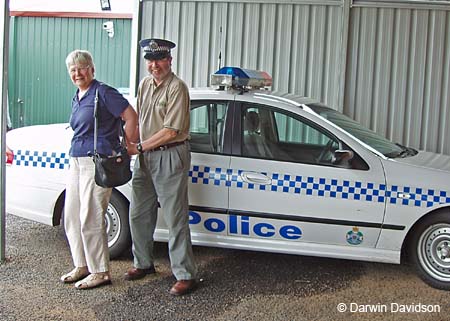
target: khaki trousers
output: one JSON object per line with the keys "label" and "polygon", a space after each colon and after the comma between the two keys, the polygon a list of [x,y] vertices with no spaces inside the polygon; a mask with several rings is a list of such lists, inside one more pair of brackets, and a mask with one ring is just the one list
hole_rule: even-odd
{"label": "khaki trousers", "polygon": [[104,216],[112,193],[112,189],[97,186],[94,179],[95,168],[91,157],[79,157],[70,159],[69,177],[66,185],[65,208],[64,218],[66,235],[69,243],[73,261],[75,267],[82,267],[87,266],[90,273],[97,273],[109,271],[109,254]]}
{"label": "khaki trousers", "polygon": [[197,271],[192,248],[189,224],[188,191],[188,173],[190,166],[190,159],[189,142],[162,151],[146,152],[138,157],[134,166],[132,182],[132,194],[130,208],[130,227],[133,244],[134,266],[141,269],[150,267],[154,263],[153,250],[153,235],[156,227],[158,208],[158,200],[161,207],[161,213],[169,231],[169,253],[172,272],[177,280],[189,280],[195,278]]}

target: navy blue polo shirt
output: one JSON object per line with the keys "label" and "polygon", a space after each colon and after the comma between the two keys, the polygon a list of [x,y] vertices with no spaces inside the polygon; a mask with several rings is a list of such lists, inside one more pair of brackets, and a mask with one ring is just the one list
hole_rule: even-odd
{"label": "navy blue polo shirt", "polygon": [[125,109],[129,106],[129,102],[115,89],[94,79],[88,91],[79,101],[78,96],[78,89],[72,100],[72,111],[70,121],[70,125],[74,132],[69,153],[71,157],[87,157],[89,152],[94,153],[94,110],[95,94],[97,87],[99,96],[98,105],[97,152],[104,155],[112,155],[112,150],[116,151],[120,148],[119,133],[119,125],[122,121],[120,116]]}

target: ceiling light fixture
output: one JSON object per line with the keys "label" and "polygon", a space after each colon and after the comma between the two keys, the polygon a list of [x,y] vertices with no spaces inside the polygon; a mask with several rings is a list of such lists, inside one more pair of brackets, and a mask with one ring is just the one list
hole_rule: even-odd
{"label": "ceiling light fixture", "polygon": [[111,0],[100,0],[101,8],[104,11],[109,11],[111,10],[110,1]]}

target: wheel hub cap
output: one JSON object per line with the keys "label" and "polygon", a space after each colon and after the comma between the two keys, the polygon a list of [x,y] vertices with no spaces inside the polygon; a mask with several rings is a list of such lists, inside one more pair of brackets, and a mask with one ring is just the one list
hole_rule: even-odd
{"label": "wheel hub cap", "polygon": [[445,260],[450,259],[450,249],[447,241],[446,241],[442,244],[438,245],[437,249],[438,253],[438,255],[440,255],[442,260]]}

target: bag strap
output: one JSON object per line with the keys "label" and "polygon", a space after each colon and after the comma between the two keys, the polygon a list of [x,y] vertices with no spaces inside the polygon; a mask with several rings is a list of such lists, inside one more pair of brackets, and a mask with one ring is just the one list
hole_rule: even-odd
{"label": "bag strap", "polygon": [[[98,104],[99,98],[98,87],[97,87],[95,92],[94,105],[94,155],[97,155],[97,147],[98,117]],[[120,140],[120,144],[122,148],[126,148],[126,137],[123,128],[122,124],[122,120],[120,118],[119,123],[119,135],[123,138]],[[100,83],[101,87],[102,83]]]}
{"label": "bag strap", "polygon": [[95,92],[94,105],[94,155],[97,155],[97,138],[98,120],[97,110],[98,108],[98,87]]}

